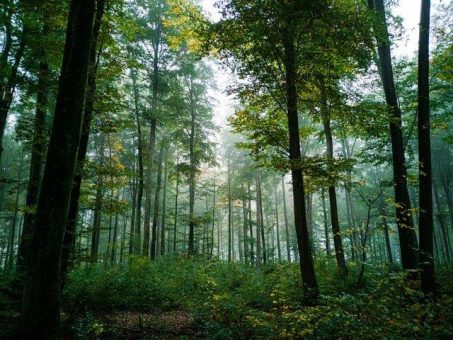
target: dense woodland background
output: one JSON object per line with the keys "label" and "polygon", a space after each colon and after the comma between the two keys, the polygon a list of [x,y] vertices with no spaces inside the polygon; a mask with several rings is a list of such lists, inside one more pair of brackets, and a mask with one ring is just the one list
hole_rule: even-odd
{"label": "dense woodland background", "polygon": [[[453,201],[452,124],[453,88],[453,1],[441,1],[432,8],[429,0],[413,1],[420,7],[419,47],[414,58],[394,57],[404,34],[401,18],[393,16],[394,1],[326,0],[221,0],[216,3],[222,19],[213,23],[194,0],[0,0],[0,327],[0,337],[28,339],[140,337],[265,338],[367,338],[384,337],[447,338],[453,335],[453,282],[452,271]],[[233,74],[227,90],[237,104],[226,125],[216,126],[217,84],[221,72]]]}

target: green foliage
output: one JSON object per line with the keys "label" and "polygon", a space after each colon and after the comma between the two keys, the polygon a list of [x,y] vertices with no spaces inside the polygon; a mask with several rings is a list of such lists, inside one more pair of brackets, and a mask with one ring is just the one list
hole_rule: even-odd
{"label": "green foliage", "polygon": [[[359,268],[352,265],[349,278],[345,279],[337,274],[332,259],[319,257],[316,264],[322,294],[319,305],[312,307],[301,306],[302,290],[298,265],[289,263],[269,264],[258,269],[238,263],[227,263],[215,260],[208,261],[199,259],[189,260],[185,258],[164,258],[152,263],[142,257],[132,257],[124,267],[95,264],[80,266],[70,273],[64,296],[65,306],[68,311],[84,316],[84,322],[79,320],[73,327],[92,335],[101,328],[104,333],[106,326],[94,317],[92,312],[112,313],[116,310],[126,310],[159,315],[170,310],[185,310],[196,318],[196,324],[204,336],[211,338],[372,338],[380,337],[439,338],[453,335],[452,288],[446,283],[435,304],[430,300],[425,300],[420,291],[405,282],[404,273],[384,265],[368,268],[364,280],[367,287],[358,291],[354,283]],[[451,282],[451,268],[438,268],[442,282]]]}

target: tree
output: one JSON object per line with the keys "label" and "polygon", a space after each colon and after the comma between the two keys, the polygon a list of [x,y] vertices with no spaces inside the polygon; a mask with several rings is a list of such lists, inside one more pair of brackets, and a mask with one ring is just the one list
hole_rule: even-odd
{"label": "tree", "polygon": [[[60,337],[60,275],[61,253],[75,169],[77,153],[83,116],[83,107],[88,71],[93,28],[92,24],[96,7],[94,0],[90,1],[74,0],[71,4],[68,20],[65,49],[52,131],[50,139],[46,165],[39,197],[34,228],[30,244],[29,255],[27,261],[19,329],[22,338],[38,337],[45,339],[56,339]],[[54,180],[59,177],[59,181]]]}
{"label": "tree", "polygon": [[402,264],[404,269],[413,270],[417,269],[417,243],[412,216],[410,200],[407,185],[407,173],[405,157],[404,143],[402,131],[402,119],[395,88],[391,58],[389,37],[385,15],[384,0],[368,0],[369,8],[377,12],[379,25],[376,33],[378,44],[378,49],[380,72],[389,114],[389,127],[391,139],[392,153],[392,163],[395,191],[395,206],[401,253]]}
{"label": "tree", "polygon": [[420,203],[419,231],[420,245],[420,262],[422,290],[426,293],[434,293],[436,285],[434,275],[433,240],[433,206],[431,152],[430,123],[429,82],[429,44],[430,22],[430,0],[423,0],[421,7],[420,30],[418,60],[418,134],[419,156],[419,181]]}

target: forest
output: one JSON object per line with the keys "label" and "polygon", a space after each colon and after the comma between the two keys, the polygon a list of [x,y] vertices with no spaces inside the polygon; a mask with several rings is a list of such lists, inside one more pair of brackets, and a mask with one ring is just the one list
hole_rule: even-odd
{"label": "forest", "polygon": [[[453,133],[453,0],[410,0],[411,14],[401,15],[399,0],[0,0],[0,339],[380,339],[447,339],[453,336]],[[417,21],[412,30],[406,24],[407,18]],[[415,43],[412,51],[405,42],[410,37]]]}

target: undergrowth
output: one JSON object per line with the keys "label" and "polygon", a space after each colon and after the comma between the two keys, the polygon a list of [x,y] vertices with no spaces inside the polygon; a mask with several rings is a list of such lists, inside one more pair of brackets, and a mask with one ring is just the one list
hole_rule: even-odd
{"label": "undergrowth", "polygon": [[298,265],[287,263],[264,265],[258,269],[239,263],[230,263],[214,260],[175,258],[163,258],[153,262],[141,257],[131,257],[125,265],[81,264],[70,273],[63,295],[64,309],[71,316],[89,315],[93,320],[88,322],[87,328],[94,328],[97,335],[108,332],[93,315],[108,314],[117,311],[130,311],[156,314],[179,310],[192,313],[203,337],[214,338],[377,338],[388,337],[423,338],[450,338],[453,334],[453,299],[452,266],[439,266],[437,270],[438,280],[441,284],[436,301],[424,297],[417,288],[406,282],[403,272],[385,265],[367,266],[363,289],[357,289],[356,284],[358,268],[351,264],[349,275],[345,278],[336,272],[334,263],[326,259],[318,260],[316,266],[321,295],[318,306],[310,307],[301,305],[302,297],[302,287]]}

